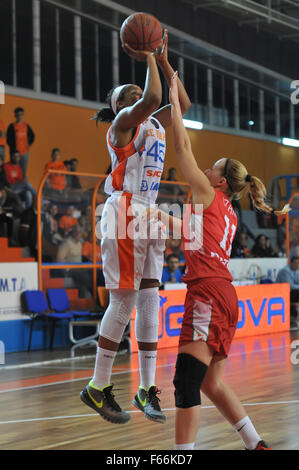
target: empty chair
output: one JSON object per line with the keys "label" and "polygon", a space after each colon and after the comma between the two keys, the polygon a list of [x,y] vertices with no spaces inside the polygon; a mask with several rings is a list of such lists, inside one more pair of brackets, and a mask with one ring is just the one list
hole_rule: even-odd
{"label": "empty chair", "polygon": [[98,313],[93,313],[89,311],[83,311],[71,310],[71,307],[67,292],[65,289],[61,289],[55,288],[57,289],[48,289],[47,293],[49,301],[50,307],[52,309],[56,312],[65,313],[71,313],[74,318],[85,317],[91,317],[98,316]]}
{"label": "empty chair", "polygon": [[[49,289],[47,291],[50,307],[57,312],[62,312],[70,314],[72,318],[69,324],[69,339],[73,345],[71,349],[71,355],[73,356],[76,349],[83,346],[92,345],[97,346],[96,338],[99,336],[100,320],[102,314],[99,312],[95,312],[71,310],[71,306],[66,289]],[[86,337],[75,339],[74,327],[94,327],[94,333]]]}
{"label": "empty chair", "polygon": [[62,320],[69,320],[72,318],[72,314],[68,313],[63,313],[53,312],[49,311],[48,303],[45,295],[43,291],[37,290],[28,290],[24,292],[24,297],[26,309],[27,313],[29,313],[31,317],[31,321],[29,339],[28,346],[27,350],[30,351],[31,347],[32,332],[34,323],[35,320],[39,318],[44,319],[51,322],[51,327],[49,348],[52,349],[54,340],[55,329],[57,321]]}

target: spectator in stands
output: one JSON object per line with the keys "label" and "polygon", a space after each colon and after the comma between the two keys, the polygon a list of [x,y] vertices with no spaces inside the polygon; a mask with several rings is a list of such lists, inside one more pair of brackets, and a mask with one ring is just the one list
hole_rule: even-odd
{"label": "spectator in stands", "polygon": [[165,260],[171,254],[173,254],[178,258],[180,262],[184,263],[185,261],[184,253],[182,249],[182,240],[180,239],[174,238],[171,234],[166,241]]}
{"label": "spectator in stands", "polygon": [[15,122],[10,124],[8,127],[6,136],[8,145],[10,149],[10,153],[19,152],[20,156],[20,164],[23,173],[23,177],[25,178],[29,161],[29,150],[35,139],[35,135],[32,129],[24,120],[24,108],[19,107],[14,110]]}
{"label": "spectator in stands", "polygon": [[[92,262],[93,260],[93,239],[92,232],[89,232],[89,233],[85,241],[83,242],[82,251],[83,260],[88,262]],[[96,247],[96,262],[99,263],[101,262],[101,253],[100,240],[97,240]]]}
{"label": "spectator in stands", "polygon": [[[82,258],[84,262],[93,262],[93,240],[92,233],[91,231],[88,235],[87,239],[83,242],[82,249]],[[97,286],[105,286],[105,282],[102,270],[99,268],[97,268]],[[101,263],[101,249],[100,240],[96,240],[96,263]],[[92,284],[92,273],[88,271],[89,273],[89,279],[90,287]]]}
{"label": "spectator in stands", "polygon": [[293,216],[295,217],[290,217],[289,228],[290,226],[289,239],[289,244],[291,256],[294,256],[298,257],[299,255],[299,220],[297,216]]}
{"label": "spectator in stands", "polygon": [[61,243],[58,249],[57,258],[57,262],[66,264],[73,263],[82,263],[82,231],[78,224],[72,228],[69,232],[69,236]]}
{"label": "spectator in stands", "polygon": [[268,255],[267,253],[267,257],[277,257],[277,253],[273,248],[270,240],[267,236],[266,238],[266,248]]}
{"label": "spectator in stands", "polygon": [[[70,233],[70,236],[64,240],[58,249],[57,258],[57,262],[67,264],[71,264],[75,263],[78,264],[82,263],[83,259],[83,252],[82,254],[83,242],[82,237],[83,235],[81,227],[77,225],[73,227]],[[68,270],[68,274],[74,281],[79,290],[79,294],[81,297],[90,296],[92,295],[91,288],[92,290],[92,270],[78,268],[80,269],[72,269]],[[102,282],[100,273],[96,273],[98,274],[98,285],[103,285]]]}
{"label": "spectator in stands", "polygon": [[286,240],[284,240],[281,242],[282,243],[278,245],[278,249],[277,256],[281,258],[285,258],[287,256],[286,251]]}
{"label": "spectator in stands", "polygon": [[164,267],[162,275],[162,284],[169,283],[178,283],[182,282],[182,274],[179,268],[179,259],[176,255],[172,254],[167,257],[167,267]]}
{"label": "spectator in stands", "polygon": [[[56,191],[61,192],[66,188],[66,177],[64,174],[54,173],[50,173],[45,184],[47,188],[51,188],[51,189]],[[53,148],[51,154],[51,161],[45,165],[44,174],[49,170],[66,171],[66,168],[64,164],[60,159],[61,153],[59,148]]]}
{"label": "spectator in stands", "polygon": [[[184,193],[179,185],[171,184],[169,184],[168,187],[168,192],[173,195],[177,196],[182,195],[184,195]],[[177,181],[176,178],[176,169],[174,168],[170,168],[168,174],[168,176],[167,181],[171,181],[172,182]]]}
{"label": "spectator in stands", "polygon": [[[72,176],[68,174],[66,176],[65,174],[66,187],[69,188],[71,187]],[[64,160],[63,163],[65,167],[66,171],[71,171],[71,161],[69,160]]]}
{"label": "spectator in stands", "polygon": [[58,246],[63,240],[63,238],[59,232],[58,227],[58,209],[57,205],[53,204],[48,209],[45,213],[42,218],[43,222],[43,235],[50,244],[54,246]]}
{"label": "spectator in stands", "polygon": [[266,240],[266,236],[263,234],[261,234],[256,237],[255,243],[252,248],[251,251],[252,256],[255,257],[267,257],[269,256],[269,252],[267,248]]}
{"label": "spectator in stands", "polygon": [[13,222],[14,218],[20,217],[24,209],[21,201],[18,196],[8,189],[3,189],[3,187],[0,191],[0,237],[7,237],[11,240],[13,233]]}
{"label": "spectator in stands", "polygon": [[250,256],[249,252],[248,251],[248,237],[246,233],[241,231],[235,239],[232,245],[232,251],[231,258],[246,258]]}
{"label": "spectator in stands", "polygon": [[65,236],[69,235],[72,230],[74,226],[78,224],[78,219],[74,217],[74,213],[75,209],[74,206],[69,206],[67,209],[66,214],[60,218],[59,223],[59,227],[63,236],[65,237]]}
{"label": "spectator in stands", "polygon": [[282,221],[282,223],[278,225],[277,232],[277,243],[279,256],[282,257],[284,252],[284,257],[286,253],[286,227],[285,223],[286,221],[285,217]]}
{"label": "spectator in stands", "polygon": [[290,283],[290,291],[291,313],[291,329],[298,329],[297,318],[297,305],[293,305],[299,303],[299,257],[297,256],[292,257],[289,265],[279,271],[276,281],[278,283]]}
{"label": "spectator in stands", "polygon": [[7,180],[6,173],[4,169],[4,156],[2,155],[0,155],[0,189],[4,189],[4,188],[9,186],[9,184]]}
{"label": "spectator in stands", "polygon": [[24,177],[22,169],[20,165],[20,153],[16,151],[11,154],[11,161],[4,164],[4,170],[6,174],[7,182],[9,183],[9,187],[15,194],[19,194],[21,199],[25,201],[25,210],[32,206],[33,199],[37,194],[35,190],[31,184]]}
{"label": "spectator in stands", "polygon": [[[76,175],[71,175],[71,182],[70,187],[73,189],[82,189],[82,188],[79,177]],[[77,172],[78,168],[78,163],[79,163],[77,158],[72,158],[70,161],[70,171],[73,172]]]}
{"label": "spectator in stands", "polygon": [[[4,158],[0,156],[0,189],[1,191],[5,191],[5,194],[3,192],[1,197],[4,198],[5,195],[5,205],[7,207],[11,207],[13,215],[16,217],[20,216],[24,209],[22,202],[19,196],[12,191],[9,187],[9,184],[7,180],[6,173],[4,167]],[[2,213],[3,211],[3,205],[2,207]]]}
{"label": "spectator in stands", "polygon": [[80,225],[82,228],[83,232],[87,235],[92,231],[92,207],[93,206],[89,205],[86,207],[82,208],[82,214],[79,218],[78,221]]}
{"label": "spectator in stands", "polygon": [[[2,120],[0,118],[0,158],[3,158],[3,162],[5,159],[5,140],[6,134],[4,124]],[[2,104],[0,104],[0,111],[2,107]]]}
{"label": "spectator in stands", "polygon": [[19,241],[21,246],[30,248],[30,253],[32,257],[37,258],[37,208],[36,204],[38,199],[35,196],[32,206],[28,208],[22,213],[20,222],[19,233]]}

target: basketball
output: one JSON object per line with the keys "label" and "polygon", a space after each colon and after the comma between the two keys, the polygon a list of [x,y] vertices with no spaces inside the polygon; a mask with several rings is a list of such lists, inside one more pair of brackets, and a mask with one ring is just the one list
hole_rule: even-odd
{"label": "basketball", "polygon": [[122,44],[127,43],[132,49],[139,50],[144,50],[153,52],[160,44],[162,39],[163,33],[162,27],[159,21],[153,16],[149,14],[140,12],[131,15],[122,24],[120,32],[120,37]]}

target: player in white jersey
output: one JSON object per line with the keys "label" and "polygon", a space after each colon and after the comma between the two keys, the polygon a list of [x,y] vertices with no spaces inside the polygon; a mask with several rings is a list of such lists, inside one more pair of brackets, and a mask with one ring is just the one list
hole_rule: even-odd
{"label": "player in white jersey", "polygon": [[[106,286],[110,293],[110,302],[101,324],[100,334],[93,378],[80,394],[83,402],[94,409],[105,419],[113,423],[127,423],[131,416],[121,409],[114,399],[112,392],[111,375],[113,363],[124,331],[136,306],[135,332],[139,350],[140,386],[133,401],[134,406],[143,411],[146,417],[157,422],[165,422],[165,416],[160,409],[158,395],[159,391],[155,384],[155,380],[160,300],[158,292],[162,273],[165,240],[145,237],[136,237],[136,229],[129,233],[138,215],[155,202],[163,169],[165,153],[165,127],[171,126],[171,114],[169,104],[158,110],[162,97],[162,88],[157,63],[169,85],[174,72],[168,61],[167,52],[167,31],[165,31],[163,46],[153,54],[146,51],[135,51],[125,44],[124,51],[136,60],[147,62],[147,71],[144,91],[138,85],[128,84],[114,88],[108,95],[107,100],[109,107],[99,111],[96,116],[97,121],[113,122],[107,134],[107,144],[111,160],[111,172],[106,181],[105,190],[110,196],[106,202],[101,220],[102,234],[102,260]],[[182,83],[179,81],[179,95],[183,114],[192,105]],[[114,229],[115,237],[111,233],[111,224]]]}

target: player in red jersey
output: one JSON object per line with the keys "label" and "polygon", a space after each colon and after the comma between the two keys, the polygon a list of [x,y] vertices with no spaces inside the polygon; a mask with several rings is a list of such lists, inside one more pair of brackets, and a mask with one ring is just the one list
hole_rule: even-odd
{"label": "player in red jersey", "polygon": [[237,225],[237,218],[230,202],[232,197],[243,192],[250,192],[255,207],[271,213],[271,208],[264,203],[266,191],[264,185],[258,178],[249,175],[243,164],[234,159],[222,158],[215,163],[212,168],[204,172],[199,169],[193,154],[189,138],[184,128],[178,96],[177,81],[177,73],[172,78],[170,93],[170,101],[172,105],[172,124],[175,148],[185,178],[192,188],[192,203],[182,222],[158,210],[158,215],[169,227],[170,231],[174,231],[177,224],[183,229],[184,250],[186,261],[186,272],[184,280],[187,285],[184,316],[182,325],[174,380],[176,408],[176,450],[193,449],[200,422],[201,389],[231,424],[245,444],[246,449],[264,450],[269,449],[257,432],[238,398],[229,386],[222,381],[222,375],[229,350],[236,329],[238,318],[238,301],[236,292],[231,282],[232,278],[227,266]]}

